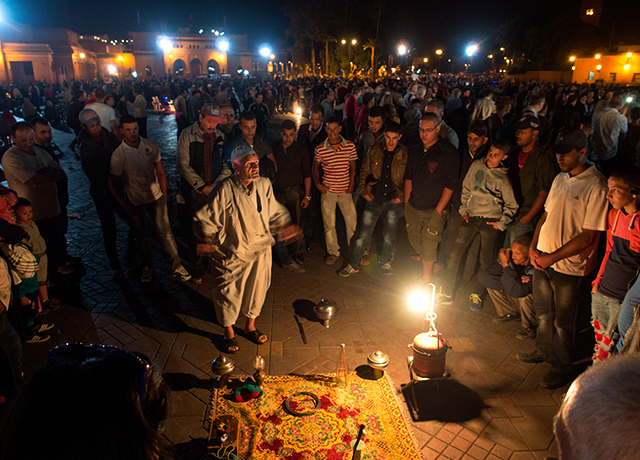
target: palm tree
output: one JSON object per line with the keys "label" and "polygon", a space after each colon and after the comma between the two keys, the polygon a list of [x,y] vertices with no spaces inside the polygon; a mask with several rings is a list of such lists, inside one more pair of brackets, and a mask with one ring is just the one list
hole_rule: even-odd
{"label": "palm tree", "polygon": [[381,44],[380,43],[377,39],[373,39],[369,38],[363,47],[365,50],[370,49],[371,51],[371,78],[374,78],[375,72],[375,50],[376,48],[380,48]]}
{"label": "palm tree", "polygon": [[315,43],[322,38],[322,31],[316,26],[314,26],[309,28],[303,29],[303,36],[309,40],[311,44],[311,54],[312,74],[315,75],[316,73],[316,66],[315,47]]}
{"label": "palm tree", "polygon": [[325,45],[325,67],[324,71],[327,76],[329,73],[329,43],[332,42],[337,42],[337,39],[330,34],[329,34],[321,36],[321,41],[323,41]]}

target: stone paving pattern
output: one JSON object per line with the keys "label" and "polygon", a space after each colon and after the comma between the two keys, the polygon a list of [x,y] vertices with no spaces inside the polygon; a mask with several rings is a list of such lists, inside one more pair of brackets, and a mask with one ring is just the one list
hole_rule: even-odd
{"label": "stone paving pattern", "polygon": [[[170,273],[170,265],[158,249],[154,250],[156,270],[154,281],[146,286],[139,282],[140,268],[134,266],[134,254],[128,244],[128,226],[124,220],[118,220],[118,245],[128,280],[113,282],[103,245],[99,223],[77,155],[67,148],[73,136],[54,129],[54,140],[64,153],[61,163],[69,175],[71,201],[69,212],[71,218],[68,239],[70,253],[82,256],[86,272],[79,285],[66,287],[60,295],[67,305],[58,312],[50,313],[45,320],[55,322],[50,341],[40,344],[25,344],[24,370],[28,378],[46,362],[46,352],[58,343],[79,341],[114,345],[147,354],[161,370],[172,391],[173,412],[163,433],[176,447],[176,459],[199,459],[205,452],[207,407],[214,382],[209,362],[218,356],[223,330],[215,321],[209,276],[201,286],[174,281]],[[447,354],[446,367],[451,379],[439,382],[419,382],[415,389],[428,421],[412,422],[412,429],[424,459],[541,459],[558,454],[551,423],[566,387],[551,392],[537,385],[547,368],[545,364],[524,364],[518,361],[515,353],[533,351],[534,342],[515,339],[518,323],[496,324],[491,321],[496,311],[490,303],[479,313],[470,312],[466,304],[437,307],[439,330],[454,349]],[[388,373],[398,392],[410,380],[405,359],[412,353],[407,346],[422,329],[423,312],[413,311],[408,304],[408,282],[418,277],[421,264],[413,262],[403,225],[399,227],[394,276],[385,277],[377,266],[344,279],[336,275],[342,261],[332,267],[324,265],[322,251],[307,255],[304,274],[292,274],[274,265],[272,285],[257,325],[271,340],[259,347],[239,337],[240,351],[234,355],[237,374],[253,373],[252,360],[257,353],[265,357],[269,374],[335,372],[340,343],[346,343],[347,361],[351,369],[365,364],[368,353],[379,349],[391,355]],[[148,122],[149,137],[159,144],[173,191],[177,190],[175,121],[169,116],[151,115]],[[336,301],[340,310],[328,329],[316,320],[309,307],[325,297]],[[177,223],[178,207],[174,198],[170,202],[175,234],[186,258],[185,238]],[[309,343],[304,346],[293,313],[299,313]],[[275,137],[281,116],[270,126],[269,134]],[[427,411],[439,408],[432,417]]]}

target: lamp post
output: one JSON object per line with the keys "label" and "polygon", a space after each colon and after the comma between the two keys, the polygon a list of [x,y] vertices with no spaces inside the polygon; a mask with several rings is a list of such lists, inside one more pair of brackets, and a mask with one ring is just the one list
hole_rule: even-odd
{"label": "lamp post", "polygon": [[397,51],[398,55],[402,58],[401,63],[402,64],[404,60],[403,58],[407,55],[408,51],[408,47],[406,44],[402,43],[401,42],[398,46]]}
{"label": "lamp post", "polygon": [[[350,62],[349,76],[351,73],[351,67],[352,69],[351,60],[351,49],[352,45],[356,45],[357,44],[357,40],[356,38],[352,38],[349,42],[348,47],[348,62]],[[342,46],[347,44],[347,40],[342,38],[341,42]]]}
{"label": "lamp post", "polygon": [[478,45],[474,43],[473,43],[466,47],[466,53],[467,55],[470,59],[469,65],[467,67],[467,71],[470,66],[471,66],[473,62],[473,58],[474,54],[478,51]]}
{"label": "lamp post", "polygon": [[267,44],[263,44],[259,46],[259,51],[260,57],[261,55],[264,60],[265,68],[265,74],[269,74],[268,73],[266,66],[267,61],[268,57],[272,54],[272,50],[270,46]]}

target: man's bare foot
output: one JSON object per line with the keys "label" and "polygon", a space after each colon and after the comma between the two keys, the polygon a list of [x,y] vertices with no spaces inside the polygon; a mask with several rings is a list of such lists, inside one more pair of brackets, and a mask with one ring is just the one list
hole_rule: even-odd
{"label": "man's bare foot", "polygon": [[245,328],[244,330],[244,334],[247,339],[257,344],[262,344],[268,341],[268,337],[264,334],[259,331],[255,328],[251,329]]}

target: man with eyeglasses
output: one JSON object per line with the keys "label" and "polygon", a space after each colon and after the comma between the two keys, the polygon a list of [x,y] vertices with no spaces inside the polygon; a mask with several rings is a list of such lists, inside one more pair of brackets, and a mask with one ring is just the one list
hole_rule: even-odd
{"label": "man with eyeglasses", "polygon": [[446,140],[439,138],[440,120],[436,114],[428,112],[421,118],[419,132],[421,143],[409,149],[404,188],[405,214],[408,236],[413,249],[420,255],[423,274],[416,284],[423,285],[432,281],[433,267],[437,257],[437,248],[442,236],[443,228],[449,213],[450,202],[459,174],[459,155],[453,146]]}
{"label": "man with eyeglasses", "polygon": [[[224,122],[220,109],[212,104],[205,104],[200,111],[199,120],[181,133],[178,147],[177,162],[177,168],[181,177],[180,186],[180,191],[187,204],[189,215],[191,219],[195,214],[206,202],[216,180],[224,172],[223,178],[231,174],[224,156],[224,149],[225,135],[217,127]],[[204,273],[204,265],[201,257],[197,256],[196,251],[197,241],[192,233],[189,242],[189,260],[193,283],[200,284]]]}
{"label": "man with eyeglasses", "polygon": [[229,105],[225,105],[220,107],[221,116],[224,122],[218,125],[218,129],[224,134],[227,142],[233,141],[235,139],[241,134],[241,131],[236,120],[236,115],[234,109]]}

